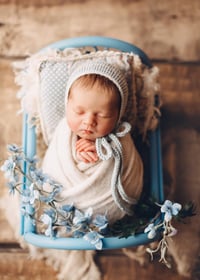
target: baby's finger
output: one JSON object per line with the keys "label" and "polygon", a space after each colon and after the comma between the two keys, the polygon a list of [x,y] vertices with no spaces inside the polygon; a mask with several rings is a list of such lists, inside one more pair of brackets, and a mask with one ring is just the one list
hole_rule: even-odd
{"label": "baby's finger", "polygon": [[84,162],[88,163],[97,161],[98,159],[96,155],[92,152],[80,152],[79,154]]}
{"label": "baby's finger", "polygon": [[95,152],[96,154],[96,146],[92,144],[90,144],[90,146],[85,147],[84,150],[86,152],[93,152],[94,153]]}
{"label": "baby's finger", "polygon": [[86,152],[80,152],[80,154],[84,162],[88,163],[92,161],[90,155]]}
{"label": "baby's finger", "polygon": [[84,141],[78,142],[76,144],[76,150],[80,152],[83,151],[88,151],[93,150],[95,149],[95,145],[90,141],[86,141],[88,140]]}
{"label": "baby's finger", "polygon": [[87,154],[90,158],[90,162],[96,162],[98,159],[98,157],[96,153],[92,152],[87,152]]}
{"label": "baby's finger", "polygon": [[80,153],[77,154],[78,159],[86,163],[90,162]]}

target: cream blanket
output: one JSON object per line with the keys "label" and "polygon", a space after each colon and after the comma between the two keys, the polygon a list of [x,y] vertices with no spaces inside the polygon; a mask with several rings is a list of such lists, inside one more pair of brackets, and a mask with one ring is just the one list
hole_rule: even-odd
{"label": "cream blanket", "polygon": [[[90,207],[92,207],[94,215],[96,213],[106,215],[110,223],[123,217],[126,213],[116,205],[111,192],[111,183],[114,166],[114,159],[113,157],[107,160],[99,160],[95,163],[85,163],[77,159],[75,148],[75,145],[77,138],[71,131],[68,126],[65,119],[62,119],[58,125],[43,161],[43,171],[51,175],[51,177],[63,185],[62,198],[64,198],[63,204],[70,204],[73,202],[76,207],[84,211]],[[137,151],[129,133],[119,139],[122,145],[123,161],[121,176],[122,185],[126,194],[131,198],[138,199],[142,191],[143,175],[143,167],[141,159]]]}
{"label": "cream blanket", "polygon": [[[77,138],[71,131],[67,124],[66,119],[62,119],[56,129],[53,138],[45,155],[43,163],[43,171],[51,176],[55,180],[63,185],[62,198],[64,198],[63,204],[70,204],[73,202],[76,207],[83,211],[91,207],[93,208],[93,213],[106,214],[109,224],[123,217],[126,213],[118,207],[113,198],[111,187],[111,183],[115,162],[113,157],[107,160],[100,160],[95,163],[85,163],[77,159],[75,145]],[[120,139],[123,156],[121,181],[126,194],[131,198],[138,199],[142,191],[143,177],[143,167],[142,162],[129,133]],[[93,259],[94,251],[63,251],[62,262],[65,258],[65,264],[61,265],[60,279],[69,280],[77,280],[81,279],[88,280],[100,280],[101,277]],[[43,250],[43,255],[45,255],[49,261],[57,259],[58,256],[55,250],[51,252],[48,250]],[[75,267],[76,274],[73,272]]]}

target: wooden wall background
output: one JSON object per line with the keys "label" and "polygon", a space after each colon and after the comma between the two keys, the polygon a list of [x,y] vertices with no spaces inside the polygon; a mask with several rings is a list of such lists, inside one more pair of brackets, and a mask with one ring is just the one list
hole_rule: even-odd
{"label": "wooden wall background", "polygon": [[[12,62],[23,59],[49,43],[65,38],[89,35],[98,35],[114,37],[133,43],[143,49],[160,69],[160,79],[163,99],[162,118],[162,139],[163,147],[164,179],[166,190],[172,198],[182,203],[191,199],[196,203],[198,213],[200,197],[199,193],[200,185],[200,81],[200,35],[199,31],[200,21],[200,0],[175,0],[171,1],[147,0],[76,0],[72,1],[52,0],[28,0],[0,0],[0,159],[6,158],[5,147],[7,143],[21,143],[21,116],[16,114],[19,109],[19,102],[16,98],[17,87],[14,82],[14,74],[12,70]],[[122,280],[137,279],[185,279],[184,275],[193,280],[200,279],[198,268],[199,231],[196,227],[200,224],[198,215],[185,226],[179,226],[183,229],[176,238],[181,240],[183,245],[178,256],[179,261],[178,268],[182,276],[178,275],[175,267],[171,270],[166,269],[160,264],[149,264],[142,268],[135,262],[122,255],[121,252],[108,252],[99,254],[97,260],[102,270],[104,280],[118,279]],[[26,251],[19,248],[15,237],[5,217],[3,208],[0,212],[0,279],[4,280],[19,279],[55,279],[55,272],[42,261],[30,261]],[[2,198],[6,191],[4,179],[0,173],[0,194]],[[192,265],[188,269],[186,265],[181,266],[184,262]],[[187,227],[195,236],[188,235]],[[193,266],[193,275],[189,272]]]}

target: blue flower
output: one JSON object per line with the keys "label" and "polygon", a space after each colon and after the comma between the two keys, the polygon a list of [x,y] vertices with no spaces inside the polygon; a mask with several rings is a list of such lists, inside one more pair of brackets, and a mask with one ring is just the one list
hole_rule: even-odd
{"label": "blue flower", "polygon": [[64,205],[61,207],[62,210],[68,213],[71,212],[73,212],[75,208],[73,202],[72,204]]}
{"label": "blue flower", "polygon": [[[55,200],[56,200],[57,195],[61,192],[62,186],[58,184],[54,183],[56,185],[51,185],[47,182],[44,182],[42,189],[44,190],[45,194],[46,195],[41,195],[40,198],[41,201],[47,203],[49,203]],[[45,180],[49,181],[48,180],[48,178],[47,176]]]}
{"label": "blue flower", "polygon": [[83,238],[89,242],[96,247],[97,250],[101,250],[103,246],[103,241],[102,243],[103,236],[96,232],[97,231],[92,231],[87,233],[86,233]]}
{"label": "blue flower", "polygon": [[43,222],[47,227],[45,231],[45,235],[51,237],[55,236],[55,233],[53,229],[53,225],[55,218],[56,214],[54,210],[52,209],[48,210],[46,210],[44,214],[40,217],[41,222]]}
{"label": "blue flower", "polygon": [[22,195],[22,202],[25,204],[31,203],[29,204],[33,205],[35,201],[35,200],[39,200],[40,195],[38,190],[36,189],[34,189],[34,183],[32,183],[28,189],[23,190]]}
{"label": "blue flower", "polygon": [[177,215],[181,209],[182,208],[181,204],[177,203],[173,203],[169,200],[165,200],[164,204],[161,207],[161,212],[164,213],[165,213],[164,218],[165,221],[168,222],[172,219],[172,217]]}
{"label": "blue flower", "polygon": [[73,203],[69,205],[64,205],[60,208],[58,209],[59,213],[64,217],[62,218],[67,218],[74,212],[75,208],[73,204]]}
{"label": "blue flower", "polygon": [[105,234],[107,232],[108,226],[108,221],[105,215],[96,215],[95,219],[93,221],[94,225],[98,228],[101,233]]}
{"label": "blue flower", "polygon": [[86,224],[90,223],[90,222],[92,215],[92,208],[90,208],[85,212],[83,213],[77,209],[75,209],[75,213],[74,213],[75,215],[73,219],[74,226],[75,225]]}
{"label": "blue flower", "polygon": [[48,209],[47,209],[43,212],[46,214],[50,217],[51,217],[53,221],[55,221],[57,214],[56,215],[56,210],[52,208]]}
{"label": "blue flower", "polygon": [[9,157],[4,163],[1,167],[1,171],[3,171],[5,176],[5,177],[10,179],[10,181],[18,181],[18,177],[15,171],[16,165],[16,164],[12,157]]}
{"label": "blue flower", "polygon": [[38,190],[33,187],[35,186],[34,183],[32,183],[29,188],[30,192],[30,204],[34,204],[35,200],[39,200],[40,196],[40,194]]}
{"label": "blue flower", "polygon": [[35,211],[33,207],[29,207],[23,206],[21,208],[21,214],[26,217],[28,217],[31,221],[31,222],[35,227],[36,225],[36,220],[34,219],[34,215]]}
{"label": "blue flower", "polygon": [[30,172],[32,179],[32,181],[36,183],[38,186],[42,187],[45,182],[46,182],[49,176],[48,175],[43,173],[41,170],[34,169],[32,170],[31,168]]}
{"label": "blue flower", "polygon": [[21,196],[22,202],[23,204],[27,204],[30,203],[31,198],[30,194],[30,190],[29,189],[25,189],[25,191],[24,189]]}
{"label": "blue flower", "polygon": [[21,164],[23,159],[22,155],[18,154],[16,154],[12,156],[12,158],[15,163],[17,167],[21,168]]}
{"label": "blue flower", "polygon": [[34,212],[34,208],[32,207],[30,207],[22,206],[21,209],[22,216],[23,215],[28,217],[33,216]]}
{"label": "blue flower", "polygon": [[30,171],[34,171],[36,169],[36,165],[39,160],[37,156],[32,157],[34,158],[26,158],[26,160],[29,165],[29,167]]}
{"label": "blue flower", "polygon": [[153,239],[156,235],[156,228],[152,222],[151,224],[150,224],[145,228],[144,232],[147,233],[149,234],[147,235],[149,239]]}
{"label": "blue flower", "polygon": [[21,153],[22,151],[22,147],[19,146],[15,144],[11,144],[7,145],[8,152],[9,151],[15,153]]}
{"label": "blue flower", "polygon": [[90,223],[92,215],[93,211],[92,213],[92,208],[88,208],[86,212],[83,213],[77,209],[76,208],[74,212],[73,225],[79,229],[81,231],[86,231],[88,227],[88,226]]}
{"label": "blue flower", "polygon": [[53,192],[48,195],[40,195],[39,200],[45,203],[49,203],[55,200],[55,193]]}
{"label": "blue flower", "polygon": [[86,234],[84,232],[79,230],[75,230],[74,232],[73,230],[73,237],[76,238],[81,238]]}
{"label": "blue flower", "polygon": [[15,194],[16,186],[16,182],[9,182],[8,181],[7,186],[9,190],[9,194]]}

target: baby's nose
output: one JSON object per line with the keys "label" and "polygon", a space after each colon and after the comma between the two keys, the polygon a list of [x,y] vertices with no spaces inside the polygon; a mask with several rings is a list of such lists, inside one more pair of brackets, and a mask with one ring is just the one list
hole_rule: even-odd
{"label": "baby's nose", "polygon": [[96,123],[96,119],[94,114],[87,114],[84,119],[84,124],[88,125],[92,125],[91,126],[95,124]]}

